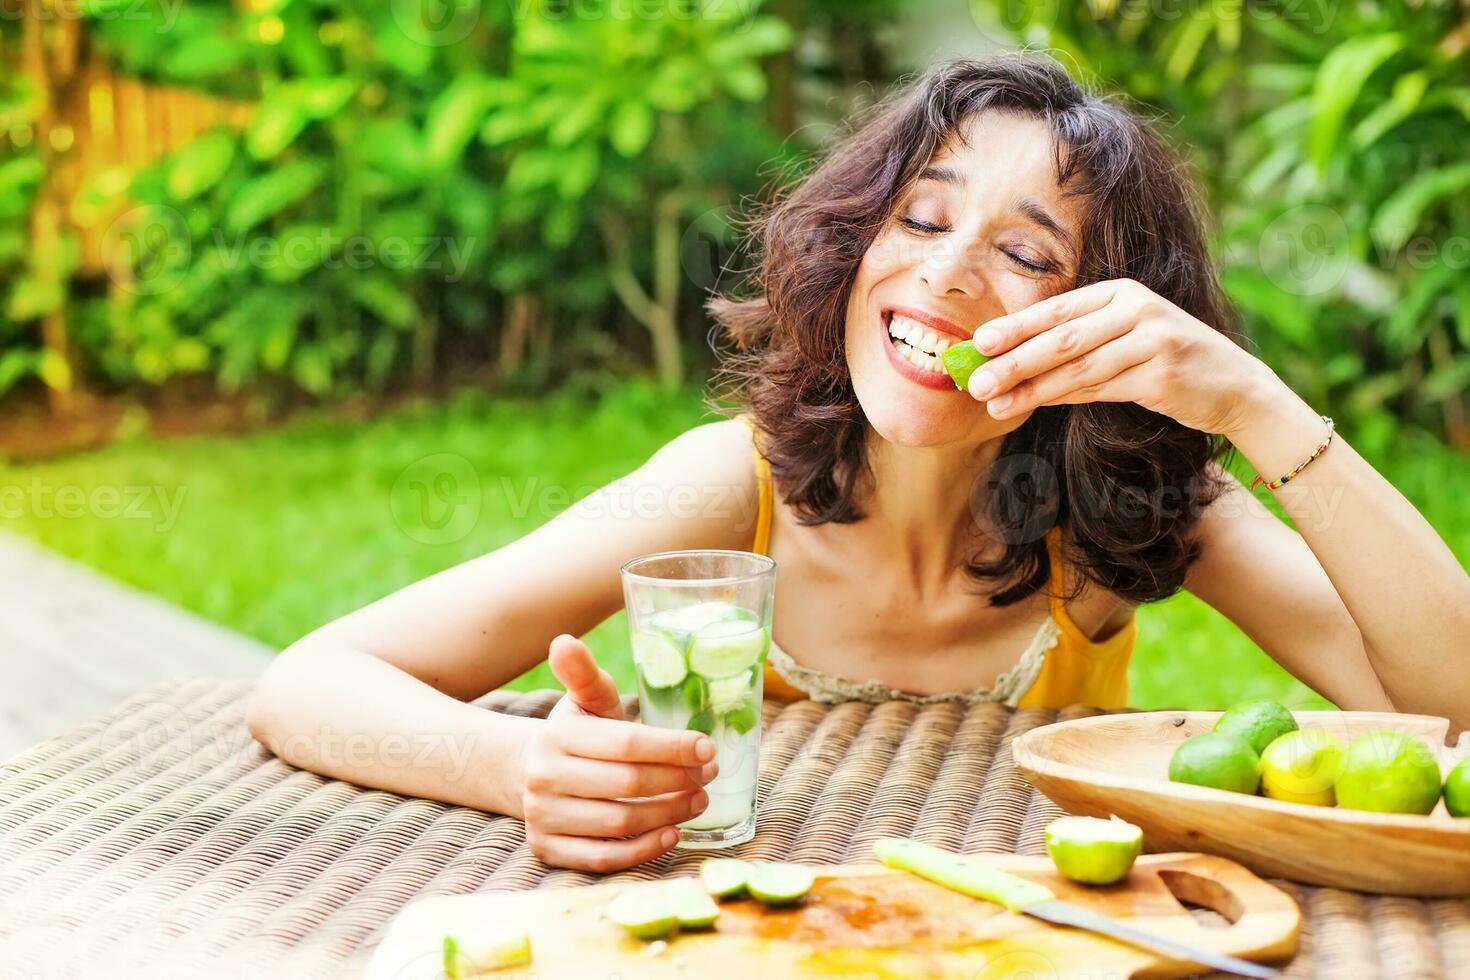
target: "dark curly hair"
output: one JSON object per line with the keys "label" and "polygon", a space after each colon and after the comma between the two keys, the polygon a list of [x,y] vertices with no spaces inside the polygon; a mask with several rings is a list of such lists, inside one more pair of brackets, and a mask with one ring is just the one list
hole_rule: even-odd
{"label": "dark curly hair", "polygon": [[[848,374],[844,345],[847,302],[861,260],[910,183],[967,118],[997,110],[1040,120],[1053,132],[1060,187],[1085,205],[1076,285],[1130,277],[1218,330],[1235,337],[1234,317],[1216,281],[1193,188],[1171,150],[1145,120],[1121,104],[1085,91],[1051,57],[1018,54],[943,63],[872,110],[804,178],[757,210],[749,224],[754,264],[750,296],[713,296],[707,308],[736,346],[724,352],[716,395],[754,417],[778,492],[805,526],[862,519],[856,500],[866,478],[867,425]],[[1043,532],[1061,525],[1064,560],[1087,580],[1136,603],[1157,600],[1178,591],[1198,549],[1191,530],[1203,508],[1223,487],[1210,464],[1225,452],[1226,443],[1136,405],[1097,403],[1040,408],[1005,438],[999,455],[972,497],[972,509],[988,534],[1004,544],[995,558],[977,557],[965,566],[997,606],[1024,600],[1046,586],[1051,563]]]}

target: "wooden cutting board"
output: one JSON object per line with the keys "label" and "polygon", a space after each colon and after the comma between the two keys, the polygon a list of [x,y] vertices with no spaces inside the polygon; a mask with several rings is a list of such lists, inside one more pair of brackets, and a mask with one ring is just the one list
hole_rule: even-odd
{"label": "wooden cutting board", "polygon": [[[497,972],[495,977],[660,978],[767,980],[782,976],[945,977],[986,980],[1027,975],[1032,980],[1129,977],[1142,971],[1172,976],[1199,972],[1196,968],[1091,933],[1054,926],[948,890],[921,878],[874,864],[819,867],[815,887],[800,906],[779,911],[748,899],[724,903],[713,932],[680,934],[658,953],[598,914],[620,892],[659,884],[643,882],[432,898],[409,904],[393,922],[367,970],[368,980],[430,980],[441,976],[442,941],[446,933],[468,934],[479,923],[516,923],[530,932],[534,959],[528,967]],[[1059,877],[1048,858],[986,855],[986,864],[1044,883],[1062,900],[1083,905],[1142,928],[1218,952],[1270,962],[1292,956],[1296,950],[1300,913],[1291,897],[1228,859],[1198,854],[1144,855],[1124,883],[1100,888],[1077,885]],[[1231,925],[1217,928],[1202,924],[1178,899],[1218,911]]]}

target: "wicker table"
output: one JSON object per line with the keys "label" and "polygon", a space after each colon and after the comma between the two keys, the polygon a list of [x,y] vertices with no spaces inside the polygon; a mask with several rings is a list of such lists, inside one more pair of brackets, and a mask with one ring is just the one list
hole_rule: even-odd
{"label": "wicker table", "polygon": [[[590,882],[592,875],[545,868],[526,848],[521,825],[513,819],[358,787],[285,766],[250,737],[241,720],[249,682],[188,679],[149,688],[73,732],[49,740],[0,766],[0,977],[132,976],[295,977],[356,976],[395,912],[415,897]],[[1042,723],[1095,713],[1087,708],[1012,711],[1001,706],[798,705],[767,705],[758,836],[741,849],[746,857],[817,862],[856,859],[879,837],[905,834],[964,851],[1040,853],[1040,830],[1059,810],[1027,785],[1010,763],[1010,739]],[[1287,885],[1307,915],[1301,950],[1287,972],[1290,977],[1470,977],[1470,900],[1417,901]],[[497,692],[480,701],[487,709],[542,716],[557,697],[552,691],[521,695]],[[623,875],[642,879],[689,869],[702,855],[679,852]]]}

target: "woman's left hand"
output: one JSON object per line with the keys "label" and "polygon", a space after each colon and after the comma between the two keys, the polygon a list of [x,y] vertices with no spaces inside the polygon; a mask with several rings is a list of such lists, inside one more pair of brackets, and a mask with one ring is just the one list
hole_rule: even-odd
{"label": "woman's left hand", "polygon": [[1281,384],[1265,365],[1222,334],[1134,280],[1122,279],[1096,283],[1056,295],[982,325],[975,333],[975,344],[992,358],[970,377],[970,395],[986,403],[995,419],[1015,418],[1040,406],[1097,402],[1133,402],[1199,431],[1229,435],[1245,422],[1249,400],[1270,383]]}

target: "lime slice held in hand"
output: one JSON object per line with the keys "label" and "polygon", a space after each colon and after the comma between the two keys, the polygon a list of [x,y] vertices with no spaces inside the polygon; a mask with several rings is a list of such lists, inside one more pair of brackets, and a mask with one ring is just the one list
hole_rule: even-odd
{"label": "lime slice held in hand", "polygon": [[645,629],[635,635],[632,644],[633,656],[637,667],[645,683],[652,688],[670,688],[684,681],[688,669],[683,651],[668,636],[657,630]]}
{"label": "lime slice held in hand", "polygon": [[732,898],[745,892],[749,876],[753,869],[750,864],[742,860],[726,858],[711,858],[702,862],[700,869],[700,879],[707,893],[718,898]]}
{"label": "lime slice held in hand", "polygon": [[731,620],[709,624],[696,631],[690,643],[689,669],[709,679],[730,677],[748,669],[758,663],[765,654],[768,644],[766,631],[760,624],[739,620]]}
{"label": "lime slice held in hand", "polygon": [[1443,791],[1446,808],[1452,817],[1470,817],[1470,757],[1459,762],[1451,771],[1445,781]]}
{"label": "lime slice held in hand", "polygon": [[757,864],[748,876],[747,887],[752,896],[769,905],[777,906],[792,904],[802,899],[810,890],[814,882],[814,874],[807,866],[791,863],[770,862]]}
{"label": "lime slice held in hand", "polygon": [[1275,700],[1257,699],[1238,703],[1223,713],[1214,726],[1214,731],[1241,736],[1246,740],[1254,751],[1259,755],[1280,736],[1297,730],[1298,726],[1290,712]]}
{"label": "lime slice held in hand", "polygon": [[1071,880],[1086,884],[1101,885],[1114,884],[1127,876],[1142,849],[1143,838],[1141,828],[1117,818],[1106,820],[1092,817],[1068,816],[1053,820],[1044,831],[1045,846],[1059,872]]}
{"label": "lime slice held in hand", "polygon": [[477,926],[471,935],[445,935],[443,942],[443,971],[448,980],[464,980],[509,967],[524,965],[531,961],[531,943],[527,932],[487,922]]}
{"label": "lime slice held in hand", "polygon": [[971,375],[990,358],[980,352],[972,340],[964,340],[950,346],[940,355],[943,365],[959,390],[966,391]]}
{"label": "lime slice held in hand", "polygon": [[1339,740],[1324,731],[1302,730],[1283,734],[1268,745],[1261,757],[1261,780],[1263,793],[1268,797],[1282,801],[1321,806],[1333,806],[1336,801],[1334,787],[1345,748]]}
{"label": "lime slice held in hand", "polygon": [[1170,760],[1168,774],[1171,781],[1254,795],[1259,785],[1259,759],[1249,743],[1239,736],[1220,732],[1212,732],[1193,736],[1178,746]]}
{"label": "lime slice held in hand", "polygon": [[1442,790],[1438,765],[1429,749],[1418,740],[1398,732],[1381,731],[1363,735],[1352,742],[1342,758],[1335,788],[1338,805],[1345,808],[1372,812],[1429,814],[1437,804]]}
{"label": "lime slice held in hand", "polygon": [[650,940],[665,938],[674,932],[680,923],[676,897],[663,888],[643,886],[623,892],[610,903],[607,910],[608,918],[636,938]]}

